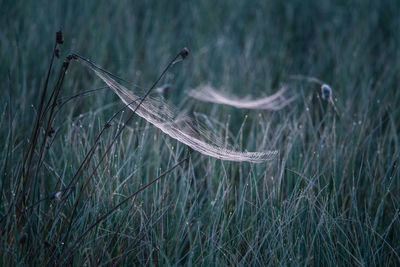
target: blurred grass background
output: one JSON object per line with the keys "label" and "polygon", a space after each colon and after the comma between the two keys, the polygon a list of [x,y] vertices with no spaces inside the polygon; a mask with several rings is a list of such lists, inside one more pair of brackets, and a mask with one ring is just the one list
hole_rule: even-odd
{"label": "blurred grass background", "polygon": [[[280,149],[279,159],[263,164],[231,163],[203,156],[166,136],[137,117],[120,138],[98,172],[73,215],[69,213],[76,194],[59,208],[56,201],[45,201],[29,212],[23,226],[17,227],[12,219],[7,220],[8,231],[2,231],[1,257],[3,265],[57,263],[83,265],[111,264],[156,265],[294,265],[298,264],[361,265],[396,265],[400,263],[399,221],[400,187],[398,164],[399,159],[400,49],[400,2],[395,0],[371,1],[151,1],[40,1],[0,1],[0,74],[2,79],[0,140],[3,145],[1,164],[1,215],[6,214],[17,183],[16,177],[21,166],[21,155],[27,143],[48,65],[56,31],[62,28],[65,42],[61,48],[62,58],[73,51],[91,59],[108,70],[146,89],[152,84],[170,59],[184,47],[191,49],[190,57],[169,71],[160,84],[171,83],[173,88],[166,97],[171,102],[190,111],[201,112],[215,123],[227,126],[221,132],[229,131],[230,140],[243,150],[256,151]],[[104,90],[65,105],[56,121],[57,136],[45,159],[39,178],[32,185],[36,194],[33,203],[70,180],[106,120],[122,105],[110,90]],[[226,88],[237,95],[262,96],[272,94],[284,83],[301,96],[292,105],[278,112],[240,110],[186,99],[185,91],[204,83]],[[62,255],[99,216],[185,156],[189,156],[189,162],[115,212],[95,228],[75,249],[72,257],[62,260]],[[90,72],[72,61],[62,89],[62,97],[104,85]],[[336,104],[341,113],[339,117],[318,98],[319,87],[315,84],[289,79],[294,74],[316,77],[332,86]],[[121,116],[104,136],[95,158],[97,160],[118,129]],[[55,206],[62,215],[51,210]],[[50,85],[55,83],[53,74]]]}

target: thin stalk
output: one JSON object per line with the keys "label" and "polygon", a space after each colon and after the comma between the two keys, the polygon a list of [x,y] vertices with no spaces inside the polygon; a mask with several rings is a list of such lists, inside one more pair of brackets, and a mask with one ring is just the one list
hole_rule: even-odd
{"label": "thin stalk", "polygon": [[[125,128],[128,123],[132,120],[137,110],[155,87],[168,70],[175,62],[177,58],[182,57],[183,59],[183,52],[188,50],[184,49],[173,58],[165,68],[158,78],[148,90],[143,97],[140,98],[140,101],[136,107],[123,125],[119,130],[116,135],[108,146],[106,150],[93,170],[82,187],[73,205],[72,212],[70,217],[72,218],[74,214],[83,191],[89,183],[96,172],[98,168],[122,132]],[[70,233],[72,219],[68,228],[66,239]],[[100,134],[102,133],[105,128],[104,127]],[[67,196],[68,197],[71,193],[70,191]],[[73,176],[75,177],[78,175],[76,174]],[[67,242],[65,238],[64,243]],[[83,58],[80,55],[79,58]],[[129,106],[130,102],[129,104],[125,106]],[[71,186],[71,183],[68,185]],[[89,61],[91,65],[92,63]]]}
{"label": "thin stalk", "polygon": [[[55,56],[55,52],[58,44],[57,40],[54,44],[50,61],[44,85],[43,86],[40,100],[37,112],[35,119],[34,126],[32,129],[27,150],[23,154],[21,169],[19,172],[16,183],[15,194],[12,203],[11,203],[7,212],[0,220],[2,222],[11,212],[12,207],[16,204],[18,197],[21,206],[25,201],[24,197],[25,187],[23,190],[19,191],[20,186],[22,177],[26,180],[29,176],[30,168],[31,165],[34,147],[36,146],[37,139],[39,132],[40,120],[43,107],[45,100],[48,85],[54,61]],[[27,166],[28,169],[25,175],[25,167]],[[17,207],[18,210],[21,210],[21,207]],[[20,192],[20,194],[17,193]]]}
{"label": "thin stalk", "polygon": [[[71,59],[67,57],[62,66],[57,83],[53,90],[52,97],[53,95],[53,99],[50,98],[48,102],[49,103],[53,100],[51,105],[50,112],[47,122],[45,133],[42,140],[38,157],[36,172],[34,178],[36,181],[38,174],[40,168],[46,142],[49,135],[50,129],[51,129],[52,119],[56,105],[57,105],[57,99],[60,92],[64,80],[65,74],[69,66],[70,60]],[[29,199],[31,191],[30,190],[27,199]]]}
{"label": "thin stalk", "polygon": [[[97,145],[99,139],[102,134],[109,126],[109,122],[120,112],[124,109],[129,106],[134,102],[140,99],[139,103],[128,119],[119,131],[108,147],[106,151],[101,158],[99,162],[85,184],[82,188],[81,193],[87,185],[95,173],[100,164],[115,142],[122,132],[123,130],[133,117],[136,111],[141,105],[147,96],[148,96],[170,67],[175,64],[178,57],[186,58],[189,52],[185,47],[174,59],[170,61],[170,62],[158,78],[146,93],[144,96],[137,99],[126,105],[120,110],[106,123],[101,131],[98,135],[93,146],[86,155],[83,161],[78,169],[75,173],[73,178],[66,188],[66,189],[70,189],[75,188],[74,181],[77,177],[78,174],[85,164],[86,161],[89,162],[92,156]],[[71,54],[70,57],[75,59],[79,59],[83,60],[88,63],[92,66],[102,71],[109,72],[96,65],[90,61],[76,54]],[[63,193],[61,197],[62,199],[58,207],[61,207],[72,192],[72,190],[62,190]],[[70,218],[73,218],[73,216],[77,207],[77,204],[82,194],[80,193],[77,198],[73,205],[73,206]],[[71,219],[68,228],[67,234],[64,239],[64,244],[69,236],[72,225],[72,221]],[[111,76],[122,80],[122,79],[110,73]],[[53,258],[55,251],[53,251],[51,258]],[[61,208],[59,208],[58,213],[61,212]],[[50,226],[51,222],[47,225]],[[65,192],[70,191],[67,193]]]}
{"label": "thin stalk", "polygon": [[[110,150],[113,145],[121,134],[123,130],[124,130],[126,126],[132,119],[138,109],[157,84],[165,74],[168,70],[174,63],[176,59],[180,56],[182,52],[181,52],[175,56],[166,67],[164,70],[150,88],[145,94],[145,95],[140,98],[140,101],[135,108],[131,114],[123,125],[119,130],[114,138],[105,151],[97,164],[87,180],[87,181],[81,190],[81,193],[88,184],[92,177],[96,172],[101,163]],[[131,104],[132,103],[127,103],[129,104],[124,107],[125,108]],[[76,199],[79,200],[79,197]]]}

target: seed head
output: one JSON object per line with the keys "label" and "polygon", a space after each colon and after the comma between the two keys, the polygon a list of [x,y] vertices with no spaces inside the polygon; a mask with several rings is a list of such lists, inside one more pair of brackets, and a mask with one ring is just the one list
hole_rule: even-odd
{"label": "seed head", "polygon": [[327,100],[331,99],[332,90],[329,85],[325,84],[324,83],[321,87],[321,91],[322,99]]}
{"label": "seed head", "polygon": [[183,61],[189,54],[190,53],[188,48],[184,47],[180,53],[180,55]]}
{"label": "seed head", "polygon": [[61,30],[60,30],[56,32],[56,43],[59,44],[63,44],[64,42],[62,32]]}

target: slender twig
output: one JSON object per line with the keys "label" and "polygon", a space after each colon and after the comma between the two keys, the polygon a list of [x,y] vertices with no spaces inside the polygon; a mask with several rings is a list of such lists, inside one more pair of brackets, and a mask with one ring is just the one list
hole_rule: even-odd
{"label": "slender twig", "polygon": [[[51,106],[44,135],[41,143],[40,150],[38,156],[36,172],[34,177],[35,181],[37,178],[44,152],[45,145],[51,128],[52,122],[52,120],[57,102],[57,99],[60,92],[64,80],[65,74],[69,66],[70,61],[71,57],[67,57],[62,66],[56,86],[54,87],[52,95],[53,99],[51,98],[49,99],[48,103],[50,103],[52,99],[53,100]],[[29,199],[31,190],[28,195],[28,199]]]}

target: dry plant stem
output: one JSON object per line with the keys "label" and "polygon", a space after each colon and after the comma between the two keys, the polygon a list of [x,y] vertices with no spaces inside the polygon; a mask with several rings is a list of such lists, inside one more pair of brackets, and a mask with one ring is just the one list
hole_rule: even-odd
{"label": "dry plant stem", "polygon": [[[153,84],[143,97],[140,97],[140,100],[138,104],[126,121],[123,125],[119,130],[114,138],[103,154],[98,163],[95,167],[88,179],[88,180],[82,189],[83,190],[87,185],[90,180],[95,173],[114,143],[115,143],[117,139],[125,128],[127,124],[131,121],[136,112],[146,98],[165,74],[168,70],[174,63],[176,59],[180,56],[181,53],[178,53],[174,59],[170,61],[170,62],[158,78]],[[136,100],[132,101],[123,107],[124,108],[125,108],[129,106],[133,103],[137,101]],[[102,130],[101,134],[104,131]]]}
{"label": "dry plant stem", "polygon": [[[100,133],[97,135],[96,140],[94,144],[91,148],[88,153],[85,157],[84,161],[87,161],[87,166],[89,162],[97,145],[100,138],[102,134],[108,127],[107,125],[110,125],[111,121],[119,114],[128,106],[140,99],[142,98],[140,97],[139,97],[127,105],[126,105],[119,110],[115,113],[113,115],[105,124],[102,129]],[[64,203],[72,192],[75,187],[70,181],[69,185],[62,190],[56,190],[51,194],[50,194],[46,197],[40,200],[30,207],[28,208],[31,208],[36,205],[45,200],[53,198],[54,194],[57,192],[61,192],[62,196],[61,198],[62,200],[60,204],[61,205]],[[84,166],[84,162],[80,164],[80,170]],[[79,169],[78,170],[73,177],[73,179],[77,176]],[[61,211],[60,209],[59,212]]]}
{"label": "dry plant stem", "polygon": [[[39,157],[37,163],[38,167],[37,165],[35,176],[34,176],[36,181],[37,178],[39,169],[40,169],[41,163],[46,142],[49,135],[49,131],[50,131],[55,108],[57,104],[57,99],[60,92],[64,80],[65,74],[68,68],[70,60],[71,59],[67,57],[62,66],[58,80],[52,94],[53,100],[51,97],[48,102],[49,103],[50,103],[52,99],[53,101],[51,105],[50,112],[48,119],[44,137],[43,137],[39,153]],[[29,200],[30,195],[30,191],[28,197]]]}
{"label": "dry plant stem", "polygon": [[[42,163],[42,157],[43,159],[45,145],[51,128],[51,124],[53,117],[56,105],[57,105],[57,99],[61,89],[67,69],[68,69],[71,57],[67,57],[64,62],[61,68],[57,81],[50,98],[46,105],[51,107],[44,136],[43,137],[38,156],[38,159],[36,165],[36,170],[34,178],[37,182],[38,173]],[[32,205],[26,208],[21,211],[23,213],[31,209],[39,204],[44,200],[50,198],[53,194],[48,197],[46,197],[37,201]],[[30,200],[32,189],[31,187],[25,200]],[[41,123],[43,123],[44,117],[42,115]],[[34,153],[34,148],[31,152]]]}
{"label": "dry plant stem", "polygon": [[[124,109],[140,99],[142,98],[138,96],[138,98],[134,100],[127,105],[125,105],[119,110],[111,116],[104,125],[102,129],[98,135],[96,136],[95,141],[93,145],[85,157],[77,171],[74,175],[67,187],[63,190],[55,190],[58,191],[56,192],[61,191],[65,192],[68,188],[73,188],[72,184],[74,180],[83,166],[85,162],[87,162],[86,167],[91,158],[101,136],[105,130],[109,128],[111,125],[110,123],[114,120],[116,116],[120,114]],[[54,120],[57,114],[59,110],[60,109],[58,109],[53,117]],[[52,142],[49,144],[49,148],[51,146]],[[72,100],[72,97],[67,100]],[[81,95],[76,95],[76,97],[77,97]],[[55,136],[58,133],[56,132]],[[109,88],[107,87],[106,87],[104,88]]]}
{"label": "dry plant stem", "polygon": [[[144,100],[150,93],[154,88],[159,81],[164,75],[168,69],[172,66],[174,61],[179,57],[181,53],[179,53],[167,66],[159,77],[145,94],[144,96],[140,98],[140,101],[133,112],[119,131],[113,140],[100,160],[98,164],[92,174],[93,175],[96,170],[118,137],[122,132],[126,125],[133,117],[137,109],[140,107]],[[129,106],[136,101],[136,99],[129,103],[116,113],[114,115],[104,126],[101,131],[96,138],[94,144],[86,155],[83,161],[76,172],[67,187],[71,187],[80,171],[81,171],[83,167],[85,162],[91,159],[91,155],[92,155],[102,134],[108,127],[109,122],[120,112],[124,109]],[[76,54],[71,54],[76,58],[83,60],[109,74],[109,72],[99,67],[95,64],[88,60]],[[117,78],[123,80],[117,76],[111,74],[112,76]]]}
{"label": "dry plant stem", "polygon": [[[61,201],[60,206],[64,203],[72,192],[75,187],[73,183],[79,172],[83,167],[85,162],[87,162],[86,166],[88,165],[94,153],[94,151],[97,146],[99,140],[104,131],[108,128],[112,120],[126,108],[126,107],[135,102],[141,98],[138,98],[133,101],[127,105],[126,105],[119,110],[115,113],[113,115],[104,125],[101,131],[100,132],[97,136],[94,144],[86,155],[83,161],[71,180],[67,187],[62,190],[56,190],[53,192],[62,192]],[[42,199],[42,201],[51,197],[51,196],[55,193],[51,194],[46,198]],[[58,216],[58,213],[62,210],[59,210],[57,214]]]}
{"label": "dry plant stem", "polygon": [[[97,146],[101,136],[105,130],[109,127],[109,123],[123,110],[131,104],[135,102],[137,100],[135,100],[130,103],[126,105],[111,117],[103,127],[99,134],[97,135],[94,143],[90,149],[81,163],[67,187],[68,188],[72,188],[78,175],[85,165],[86,164],[87,165],[90,161]],[[70,56],[75,59],[79,59],[84,61],[90,64],[96,68],[100,70],[105,72],[115,78],[123,81],[129,83],[129,82],[121,78],[98,66],[89,60],[73,52]],[[64,191],[63,195],[62,196],[63,199],[68,197],[71,192]],[[65,197],[65,194],[69,194],[67,195]],[[148,90],[151,91],[152,89]]]}
{"label": "dry plant stem", "polygon": [[[72,180],[68,185],[67,187],[62,190],[57,190],[56,191],[57,187],[54,192],[46,197],[41,199],[31,206],[28,209],[32,208],[43,201],[48,199],[52,199],[53,198],[55,193],[57,192],[61,192],[62,196],[61,197],[61,201],[59,205],[60,206],[62,206],[65,202],[75,187],[72,184],[74,180],[77,176],[79,172],[83,167],[85,162],[89,162],[97,145],[100,138],[103,133],[108,127],[107,125],[109,125],[112,120],[126,108],[126,107],[135,102],[141,98],[137,98],[128,105],[126,105],[119,110],[106,122],[101,131],[97,136],[94,144],[86,155],[83,161],[78,169],[75,173]],[[60,212],[62,212],[60,208],[57,213],[57,217]],[[52,224],[52,223],[53,222],[49,223],[48,228]]]}
{"label": "dry plant stem", "polygon": [[[90,161],[99,142],[100,138],[104,132],[105,130],[109,128],[110,124],[117,115],[121,113],[124,109],[132,104],[138,100],[142,98],[140,97],[131,102],[127,105],[125,105],[119,110],[115,113],[113,115],[104,125],[102,129],[97,136],[96,135],[95,141],[91,148],[89,150],[84,159],[78,168],[73,177],[66,188],[66,189],[71,188],[72,188],[74,183],[77,176],[86,164],[87,165]],[[64,194],[68,194],[67,193],[64,189]],[[62,197],[67,197],[68,195],[64,196]]]}
{"label": "dry plant stem", "polygon": [[[146,98],[151,92],[155,87],[168,70],[181,55],[182,57],[182,52],[180,52],[172,59],[157,79],[143,97],[140,98],[140,101],[136,107],[123,125],[119,130],[114,138],[105,151],[97,164],[87,179],[87,180],[81,188],[79,193],[73,205],[71,215],[70,217],[73,218],[77,205],[84,190],[89,183],[107,154],[122,132],[125,128],[127,124],[131,121],[137,110],[141,105]],[[88,158],[90,160],[97,145],[99,139],[101,135],[107,127],[105,125],[97,137],[95,143],[86,155],[83,162],[78,169],[75,174],[73,178],[67,187],[70,188],[74,186],[73,183],[76,183],[75,180],[78,174],[87,160],[89,164]],[[85,61],[89,63],[99,69],[99,67],[86,59],[76,54],[71,54],[75,59],[78,58]],[[72,219],[69,224],[67,233],[64,239],[65,244],[69,236],[72,224]],[[72,192],[70,189],[66,196],[65,190],[62,197],[63,199],[62,203],[65,202],[68,197]],[[124,108],[128,107],[132,103],[128,103]],[[118,76],[112,75],[116,77]]]}
{"label": "dry plant stem", "polygon": [[[1,219],[2,222],[10,213],[13,206],[17,202],[17,198],[19,198],[17,208],[18,210],[22,210],[21,207],[25,202],[25,198],[24,198],[26,187],[27,182],[29,175],[34,150],[38,137],[40,125],[40,120],[43,107],[45,100],[48,85],[50,76],[54,61],[55,53],[58,44],[55,42],[53,49],[51,58],[49,66],[44,85],[42,91],[40,100],[34,124],[29,140],[29,144],[27,149],[23,155],[21,169],[18,175],[16,185],[15,191],[16,193],[12,201],[6,214]],[[24,185],[21,191],[19,191],[20,184],[23,177],[23,183]],[[27,172],[24,171],[27,166]]]}
{"label": "dry plant stem", "polygon": [[186,158],[177,163],[172,167],[164,172],[156,178],[144,186],[140,188],[132,194],[115,206],[110,210],[106,213],[100,217],[83,232],[77,239],[69,249],[62,254],[57,265],[60,264],[63,258],[66,257],[68,258],[69,255],[73,250],[90,231],[98,224],[106,218],[122,205],[153,184],[165,176],[185,161],[188,159]]}
{"label": "dry plant stem", "polygon": [[42,115],[40,119],[43,120],[44,120],[47,113],[52,106],[53,105],[50,105],[52,98],[53,100],[54,94],[57,92],[54,89],[56,88],[54,88],[53,91],[52,91],[48,101],[47,101],[44,109],[42,113]]}
{"label": "dry plant stem", "polygon": [[[33,129],[30,140],[30,145],[26,153],[30,153],[30,158],[28,162],[28,169],[25,175],[25,177],[29,177],[29,175],[33,153],[33,150],[36,145],[37,140],[37,136],[39,132],[40,121],[42,113],[43,105],[45,101],[45,98],[48,85],[49,79],[54,61],[55,51],[57,47],[57,41],[54,46],[52,55],[48,72],[46,78],[46,79],[42,93],[40,103],[38,108],[37,115],[35,121],[34,129]],[[25,165],[25,159],[22,166],[22,173],[23,173]],[[25,193],[25,190],[21,191]]]}
{"label": "dry plant stem", "polygon": [[[98,88],[95,89],[87,90],[69,97],[59,98],[58,101],[63,101],[55,104],[58,106],[57,111],[56,109],[52,117],[52,121],[50,125],[53,125],[54,122],[57,117],[57,116],[62,109],[62,107],[70,101],[90,93],[110,88],[107,86]],[[48,149],[51,147],[58,133],[58,131],[57,130],[54,134],[54,136],[51,141],[46,147]],[[57,192],[60,191],[62,190],[58,190]],[[50,193],[49,197],[51,195]]]}

